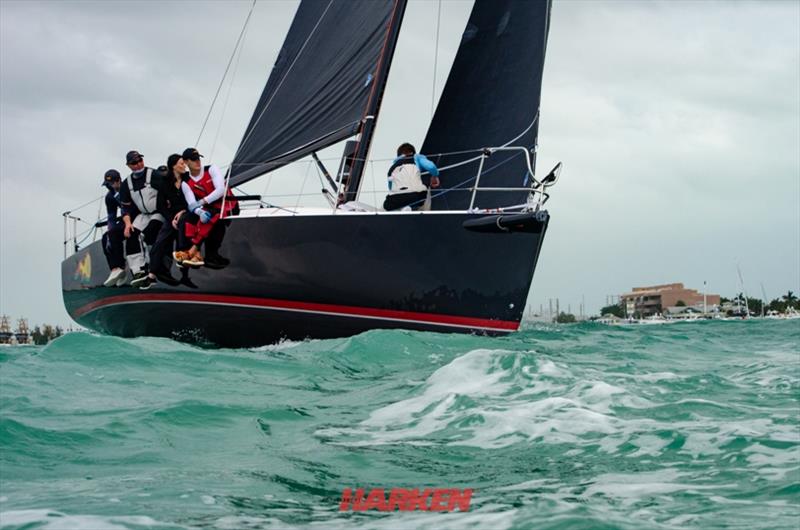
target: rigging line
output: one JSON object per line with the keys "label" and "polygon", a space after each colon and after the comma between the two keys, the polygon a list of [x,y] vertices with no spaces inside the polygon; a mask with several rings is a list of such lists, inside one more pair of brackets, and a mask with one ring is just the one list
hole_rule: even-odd
{"label": "rigging line", "polygon": [[437,72],[438,60],[439,38],[440,29],[441,11],[442,1],[438,0],[438,10],[436,32],[435,43],[436,41],[434,56],[434,60],[433,77],[431,99],[431,118],[433,118],[435,107],[436,78]]}
{"label": "rigging line", "polygon": [[302,199],[304,189],[307,181],[311,166],[311,161],[309,161],[301,187],[300,194],[298,194],[297,199],[295,206],[295,210],[299,209],[301,199]]}
{"label": "rigging line", "polygon": [[77,240],[78,238],[82,238],[79,244],[84,242],[92,233],[92,231],[98,229],[94,225],[90,225],[89,227],[82,231],[78,232],[67,238],[66,242],[73,240]]}
{"label": "rigging line", "polygon": [[285,80],[302,54],[311,39],[329,10],[334,0],[330,0],[324,11],[306,39],[289,67],[284,74],[275,90],[254,122],[252,126],[240,143],[234,156],[234,160],[244,144],[250,137],[266,111],[277,94]]}
{"label": "rigging line", "polygon": [[378,195],[377,185],[375,179],[374,161],[369,161],[371,173],[373,189],[373,206],[377,209],[379,208]]}
{"label": "rigging line", "polygon": [[[211,149],[210,157],[213,159],[215,148],[220,134],[226,111],[232,91],[232,89],[238,68],[243,52],[244,44],[239,49],[231,76],[230,81],[226,95],[217,129]],[[246,38],[247,28],[247,24],[245,23],[244,33],[242,37],[242,42]]]}
{"label": "rigging line", "polygon": [[216,91],[208,112],[205,118],[196,142],[195,145],[198,145],[214,107],[229,70],[240,44],[254,9],[257,0],[253,0],[253,1],[241,31],[237,40],[235,46]]}
{"label": "rigging line", "polygon": [[[90,237],[95,233],[96,227],[94,227],[85,232],[86,235],[79,241],[75,243],[76,246],[80,248],[83,243]],[[74,239],[77,239],[77,235],[76,238]]]}
{"label": "rigging line", "polygon": [[506,147],[519,139],[529,131],[534,125],[538,121],[539,115],[539,109],[538,109],[532,121],[526,129],[524,130],[517,136],[501,146],[502,147]]}
{"label": "rigging line", "polygon": [[[466,191],[472,189],[468,187],[460,187],[471,181],[476,179],[477,175],[468,178],[457,184],[448,188],[438,190],[438,193],[432,194],[431,199],[444,195],[452,191]],[[522,153],[515,153],[510,157],[494,166],[493,166],[488,169],[481,172],[481,177],[482,177],[508,162],[517,158]],[[441,171],[479,159],[480,157],[473,159],[439,169]],[[412,205],[423,203],[426,199],[419,200],[411,204]],[[479,187],[477,191],[481,191]]]}
{"label": "rigging line", "polygon": [[[486,147],[481,148],[477,148],[458,151],[446,152],[431,154],[424,154],[429,158],[438,158],[446,156],[450,156],[466,154],[476,152],[482,152]],[[522,132],[499,147],[507,147],[525,135],[533,126],[537,122],[539,115],[538,109],[537,112],[533,120]],[[440,171],[460,166],[480,159],[481,155],[468,159],[446,166],[439,168]]]}
{"label": "rigging line", "polygon": [[[539,116],[538,110],[533,120],[519,135],[503,144],[499,147],[506,147],[519,139],[529,131],[537,121]],[[478,160],[480,159],[482,155],[477,156],[446,166],[439,168],[439,172],[461,166]],[[451,154],[464,154],[472,152],[482,151],[484,149],[475,149],[473,150],[467,150],[458,152],[454,152]],[[437,156],[445,156],[452,153],[442,153],[438,155],[428,155],[432,157]]]}
{"label": "rigging line", "polygon": [[[432,154],[425,154],[430,158],[466,154],[474,152],[477,153],[484,151],[485,147],[472,149]],[[532,129],[538,120],[539,116],[539,111],[537,110],[532,122],[520,133],[515,137],[498,147],[507,147],[519,139]],[[471,163],[480,159],[482,155],[480,155],[446,166],[440,167],[439,170],[442,171]],[[275,158],[266,161],[236,164],[240,166],[258,166],[268,164]],[[372,159],[372,161],[384,161],[395,160],[392,158],[390,159]],[[338,158],[320,159],[324,161],[335,160],[339,160]],[[356,159],[368,162],[370,159]],[[280,156],[285,156],[291,153],[291,151]],[[333,134],[338,131],[329,134]]]}
{"label": "rigging line", "polygon": [[65,212],[64,213],[64,214],[69,215],[97,201],[101,201],[104,197],[104,195],[102,195],[85,203],[79,206]]}

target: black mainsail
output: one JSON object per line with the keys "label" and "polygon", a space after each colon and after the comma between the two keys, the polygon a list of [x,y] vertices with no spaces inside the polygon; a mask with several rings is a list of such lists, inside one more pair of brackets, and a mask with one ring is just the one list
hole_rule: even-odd
{"label": "black mainsail", "polygon": [[230,185],[237,185],[359,133],[376,91],[375,85],[386,83],[380,76],[391,56],[386,57],[387,41],[391,37],[396,40],[399,21],[395,15],[399,11],[401,16],[407,0],[302,0],[283,46],[231,165]]}
{"label": "black mainsail", "polygon": [[[471,194],[468,190],[474,184],[478,169],[480,148],[514,145],[532,149],[536,143],[542,79],[551,5],[551,0],[477,0],[468,21],[461,43],[422,148],[423,152],[440,168],[462,163],[441,173],[441,187],[465,189],[433,194],[432,208],[440,210],[463,210],[469,207]],[[485,160],[480,183],[481,187],[521,187],[530,183],[522,151],[509,152],[497,152]],[[485,208],[508,206],[526,202],[527,191],[484,192],[477,193],[475,206]]]}

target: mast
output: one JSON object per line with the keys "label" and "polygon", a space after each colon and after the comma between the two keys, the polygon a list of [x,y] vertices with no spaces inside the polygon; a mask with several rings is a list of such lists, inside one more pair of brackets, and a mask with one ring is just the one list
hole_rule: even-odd
{"label": "mast", "polygon": [[355,150],[353,163],[345,190],[343,202],[353,201],[357,199],[364,170],[366,166],[366,161],[374,134],[378,114],[384,93],[389,72],[406,6],[408,0],[396,0],[391,16],[384,46],[378,66],[376,76],[364,116],[359,140]]}

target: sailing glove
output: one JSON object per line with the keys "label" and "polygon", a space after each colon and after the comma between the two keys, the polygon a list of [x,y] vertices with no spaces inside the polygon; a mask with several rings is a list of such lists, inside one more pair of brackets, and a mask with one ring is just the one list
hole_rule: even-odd
{"label": "sailing glove", "polygon": [[198,213],[201,223],[205,224],[209,222],[210,222],[211,218],[212,218],[212,214],[206,210],[200,209],[199,213]]}

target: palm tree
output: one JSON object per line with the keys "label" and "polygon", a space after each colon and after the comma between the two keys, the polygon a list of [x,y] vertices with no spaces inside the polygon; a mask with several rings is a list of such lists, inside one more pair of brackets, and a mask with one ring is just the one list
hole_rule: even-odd
{"label": "palm tree", "polygon": [[792,290],[788,291],[786,295],[783,295],[782,299],[784,300],[788,308],[793,306],[793,302],[797,300],[797,298],[794,294]]}

